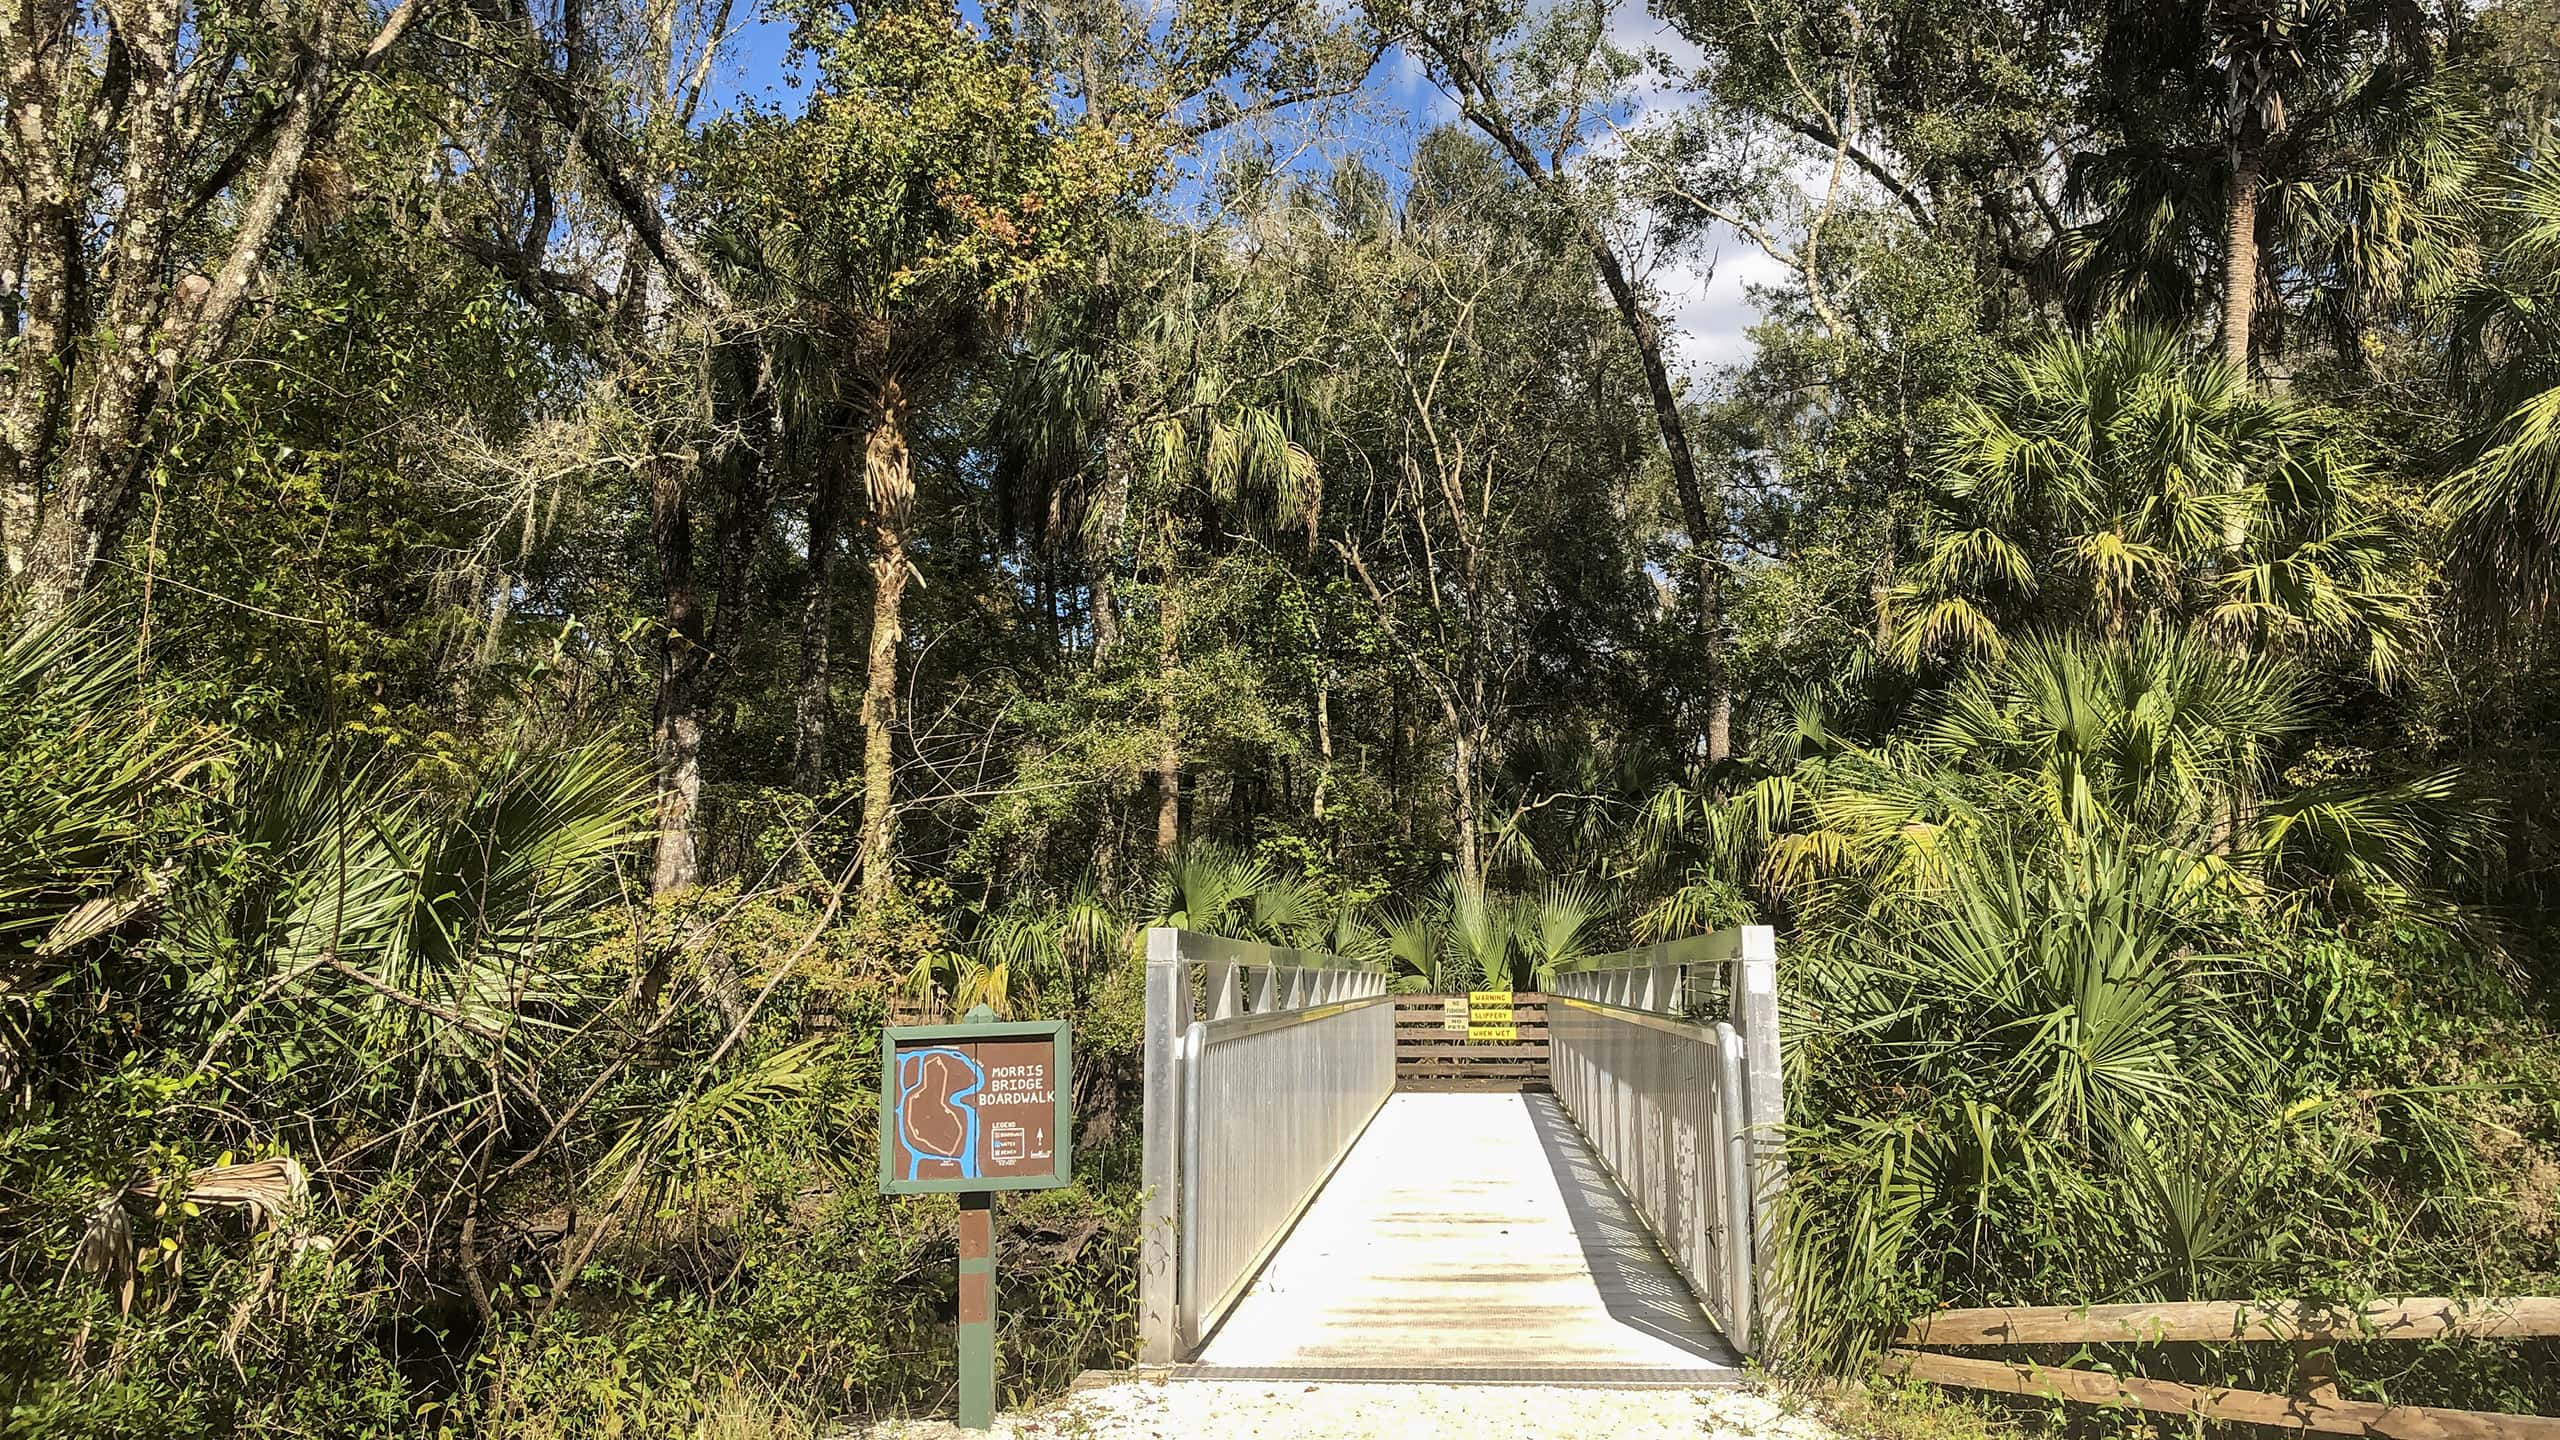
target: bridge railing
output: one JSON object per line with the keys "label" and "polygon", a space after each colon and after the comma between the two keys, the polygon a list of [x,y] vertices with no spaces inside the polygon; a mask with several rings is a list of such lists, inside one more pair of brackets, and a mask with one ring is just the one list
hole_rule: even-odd
{"label": "bridge railing", "polygon": [[1551,987],[1549,1022],[1551,1087],[1718,1328],[1744,1354],[1765,1351],[1782,1313],[1772,1274],[1779,1250],[1775,1206],[1784,1183],[1783,1104],[1772,929],[1752,925],[1587,959],[1563,968]]}
{"label": "bridge railing", "polygon": [[1385,975],[1323,951],[1285,949],[1166,928],[1147,931],[1140,1358],[1144,1363],[1169,1364],[1191,1353],[1217,1325],[1386,1100],[1394,1085],[1394,1010]]}

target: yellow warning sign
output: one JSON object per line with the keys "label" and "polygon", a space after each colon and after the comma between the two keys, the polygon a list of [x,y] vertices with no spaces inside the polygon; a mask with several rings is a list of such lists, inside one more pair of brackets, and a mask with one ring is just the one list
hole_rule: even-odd
{"label": "yellow warning sign", "polygon": [[1470,1042],[1512,1041],[1517,1039],[1513,992],[1509,989],[1496,991],[1472,991],[1467,998],[1467,1037]]}

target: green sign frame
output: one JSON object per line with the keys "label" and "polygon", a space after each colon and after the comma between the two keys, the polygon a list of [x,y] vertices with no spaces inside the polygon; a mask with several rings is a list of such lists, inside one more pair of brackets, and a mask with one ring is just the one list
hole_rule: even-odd
{"label": "green sign frame", "polygon": [[[878,1164],[880,1194],[974,1194],[1063,1188],[1073,1180],[1073,1052],[1069,1022],[1061,1021],[992,1021],[937,1025],[884,1027],[882,1034]],[[1054,1142],[1051,1168],[1047,1172],[1000,1177],[950,1177],[903,1179],[897,1173],[899,1051],[955,1042],[1036,1039],[1046,1037],[1053,1045]]]}

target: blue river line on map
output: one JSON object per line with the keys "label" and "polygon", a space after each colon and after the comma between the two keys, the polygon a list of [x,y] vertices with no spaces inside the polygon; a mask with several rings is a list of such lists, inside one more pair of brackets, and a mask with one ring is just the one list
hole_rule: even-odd
{"label": "blue river line on map", "polygon": [[[984,1086],[984,1071],[975,1059],[959,1049],[938,1047],[901,1053],[899,1057],[900,1083],[898,1138],[907,1159],[907,1179],[918,1179],[921,1165],[928,1161],[947,1161],[959,1164],[962,1178],[979,1178],[977,1158],[979,1120],[975,1105],[967,1102]],[[970,1085],[954,1091],[947,1100],[964,1118],[964,1130],[958,1154],[941,1154],[919,1149],[910,1128],[904,1122],[906,1108],[924,1083],[920,1062],[935,1056],[947,1056],[965,1066],[972,1078]]]}

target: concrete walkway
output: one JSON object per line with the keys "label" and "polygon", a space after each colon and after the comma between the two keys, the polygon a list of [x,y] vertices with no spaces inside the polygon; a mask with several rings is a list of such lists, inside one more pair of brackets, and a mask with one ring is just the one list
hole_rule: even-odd
{"label": "concrete walkway", "polygon": [[1199,1378],[1477,1379],[1528,1382],[1714,1383],[1737,1363],[1550,1095],[1401,1093],[1394,1095],[1189,1371]]}
{"label": "concrete walkway", "polygon": [[1001,1414],[993,1432],[964,1432],[941,1420],[887,1421],[869,1428],[868,1440],[1842,1440],[1840,1434],[1783,1396],[1733,1388],[1679,1390],[1563,1388],[1530,1385],[1222,1382],[1153,1383],[1133,1380],[1087,1389],[1036,1411]]}

